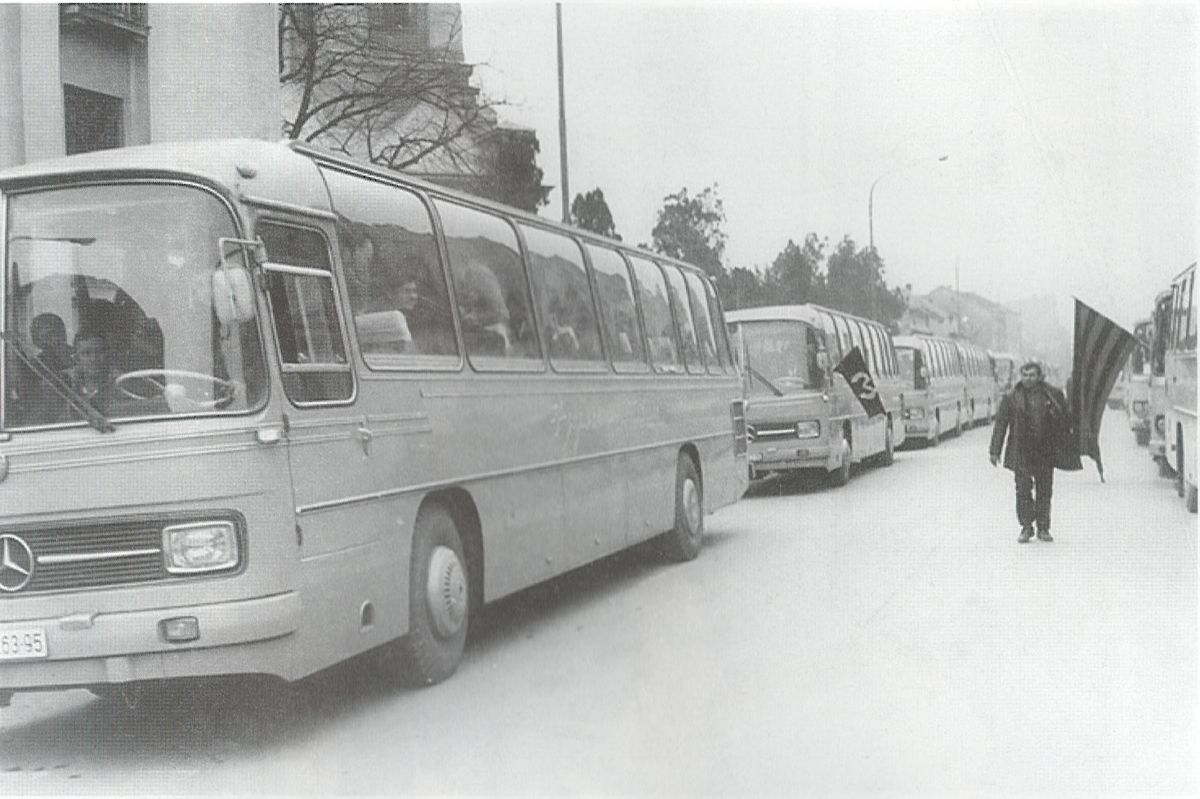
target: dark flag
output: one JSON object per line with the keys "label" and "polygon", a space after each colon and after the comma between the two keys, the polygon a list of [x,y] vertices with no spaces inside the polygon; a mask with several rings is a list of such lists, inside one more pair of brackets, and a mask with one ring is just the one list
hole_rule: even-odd
{"label": "dark flag", "polygon": [[1100,426],[1107,398],[1122,367],[1130,355],[1137,341],[1133,335],[1076,298],[1075,305],[1073,366],[1069,390],[1069,399],[1078,438],[1079,454],[1090,456],[1095,462],[1102,482],[1103,469],[1098,440]]}
{"label": "dark flag", "polygon": [[854,346],[834,369],[846,379],[852,391],[866,411],[869,417],[884,414],[884,409],[880,400],[875,382],[869,374],[866,364],[858,347]]}

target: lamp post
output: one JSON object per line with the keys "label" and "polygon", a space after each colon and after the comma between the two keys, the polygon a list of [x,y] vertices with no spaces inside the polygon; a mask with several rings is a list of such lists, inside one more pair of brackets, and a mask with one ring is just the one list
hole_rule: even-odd
{"label": "lamp post", "polygon": [[[925,159],[916,159],[891,170],[885,172],[877,177],[870,186],[868,202],[869,232],[869,244],[870,250],[873,254],[875,250],[873,240],[873,196],[876,185],[884,178],[896,172],[922,162]],[[943,155],[935,159],[939,162],[944,162],[948,160],[949,155]]]}

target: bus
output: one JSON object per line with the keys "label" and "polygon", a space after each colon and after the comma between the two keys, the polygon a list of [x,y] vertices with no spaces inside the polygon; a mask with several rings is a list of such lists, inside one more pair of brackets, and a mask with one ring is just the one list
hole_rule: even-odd
{"label": "bus", "polygon": [[986,349],[967,341],[956,339],[955,344],[964,372],[966,387],[966,412],[970,426],[990,423],[999,403],[998,396],[991,363]]}
{"label": "bus", "polygon": [[[886,466],[893,463],[894,451],[904,440],[898,365],[890,333],[880,323],[813,304],[739,309],[725,315],[746,382],[745,418],[749,445],[749,477],[754,480],[771,474],[813,470],[827,474],[834,486],[848,483],[854,463],[874,461]],[[870,419],[844,377],[831,371],[855,345],[860,350],[885,412]]]}
{"label": "bus", "polygon": [[1148,416],[1151,420],[1148,447],[1151,458],[1157,463],[1159,475],[1163,477],[1175,477],[1174,463],[1167,458],[1166,441],[1166,423],[1167,405],[1166,382],[1166,365],[1173,309],[1173,295],[1171,290],[1165,290],[1156,295],[1152,319],[1151,367],[1148,382]]}
{"label": "bus", "polygon": [[1171,281],[1171,316],[1165,356],[1165,433],[1168,461],[1173,467],[1179,495],[1183,496],[1188,512],[1197,513],[1197,484],[1196,471],[1197,417],[1196,370],[1197,316],[1200,312],[1194,305],[1196,265],[1195,262]]}
{"label": "bus", "polygon": [[79,687],[127,700],[190,678],[259,674],[291,681],[368,651],[412,685],[436,684],[456,671],[481,605],[640,542],[674,561],[697,557],[706,515],[740,497],[747,484],[740,383],[714,286],[697,268],[475,197],[292,143],[209,141],[108,150],[0,171],[4,277],[0,383],[0,701],[17,691]]}
{"label": "bus", "polygon": [[895,336],[895,347],[900,366],[900,373],[904,386],[904,420],[906,436],[915,444],[919,440],[930,446],[937,446],[943,434],[952,431],[958,436],[966,427],[967,380],[956,343],[952,339],[924,334]]}
{"label": "bus", "polygon": [[1120,383],[1123,387],[1120,395],[1130,428],[1138,445],[1145,446],[1149,445],[1151,422],[1149,415],[1149,393],[1150,361],[1148,344],[1152,338],[1152,324],[1150,319],[1142,319],[1135,324],[1134,333],[1137,342],[1121,374]]}

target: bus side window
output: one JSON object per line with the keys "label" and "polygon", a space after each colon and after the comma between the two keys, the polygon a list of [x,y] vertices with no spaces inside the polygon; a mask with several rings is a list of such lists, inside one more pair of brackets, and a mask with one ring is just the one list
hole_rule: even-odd
{"label": "bus side window", "polygon": [[587,243],[585,247],[592,265],[598,291],[601,317],[614,369],[619,372],[647,371],[644,343],[638,321],[632,276],[624,259],[617,251]]}
{"label": "bus side window", "polygon": [[424,356],[452,356],[456,363],[458,353],[445,278],[429,212],[419,196],[408,190],[330,169],[321,168],[339,216],[338,235],[349,301],[362,357],[370,368],[413,366],[430,359]]}
{"label": "bus side window", "polygon": [[675,322],[672,315],[666,282],[663,274],[655,263],[639,256],[630,256],[630,262],[635,274],[652,364],[657,372],[683,372],[683,366],[676,338]]}
{"label": "bus side window", "polygon": [[319,231],[287,224],[263,221],[257,227],[257,233],[266,245],[268,262],[264,267],[268,294],[282,366],[284,389],[289,398],[298,404],[345,401],[353,395],[353,376],[348,359],[335,295],[328,248],[325,238]]}
{"label": "bus side window", "polygon": [[707,279],[701,278],[703,284],[713,328],[713,332],[717,342],[717,349],[722,369],[726,374],[737,371],[730,350],[728,332],[722,322],[723,315],[716,294],[715,289]]}
{"label": "bus side window", "polygon": [[567,236],[522,224],[520,228],[526,244],[528,261],[542,326],[544,343],[549,353],[552,365],[572,367],[596,367],[603,362],[600,334],[593,303],[591,289],[579,244]]}
{"label": "bus side window", "polygon": [[504,218],[472,208],[437,199],[434,203],[441,221],[450,263],[456,303],[467,353],[473,366],[485,368],[541,370],[541,352],[530,296],[530,288],[518,245],[515,231]]}
{"label": "bus side window", "polygon": [[676,328],[682,347],[686,368],[689,373],[704,373],[705,367],[700,351],[690,304],[687,295],[687,289],[682,271],[674,265],[660,262],[659,264],[666,276]]}
{"label": "bus side window", "polygon": [[722,371],[722,365],[718,359],[716,342],[708,308],[705,298],[703,282],[698,274],[685,271],[684,276],[687,292],[691,304],[693,317],[702,355],[710,373],[719,375]]}

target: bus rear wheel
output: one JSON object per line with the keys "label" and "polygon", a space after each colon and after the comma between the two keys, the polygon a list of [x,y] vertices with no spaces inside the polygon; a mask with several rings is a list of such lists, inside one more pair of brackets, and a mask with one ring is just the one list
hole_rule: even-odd
{"label": "bus rear wheel", "polygon": [[662,553],[672,561],[683,562],[695,559],[701,550],[703,535],[703,492],[701,479],[695,463],[691,457],[682,453],[678,456],[675,486],[675,506],[674,527],[662,537]]}
{"label": "bus rear wheel", "polygon": [[957,407],[956,416],[956,426],[954,435],[957,437],[961,437],[966,427],[963,417],[963,410],[961,405]]}
{"label": "bus rear wheel", "polygon": [[448,511],[439,505],[432,505],[420,510],[414,528],[409,581],[409,631],[400,642],[401,668],[404,682],[416,686],[429,686],[445,680],[455,672],[462,659],[470,621],[470,588],[461,539],[455,521]]}

